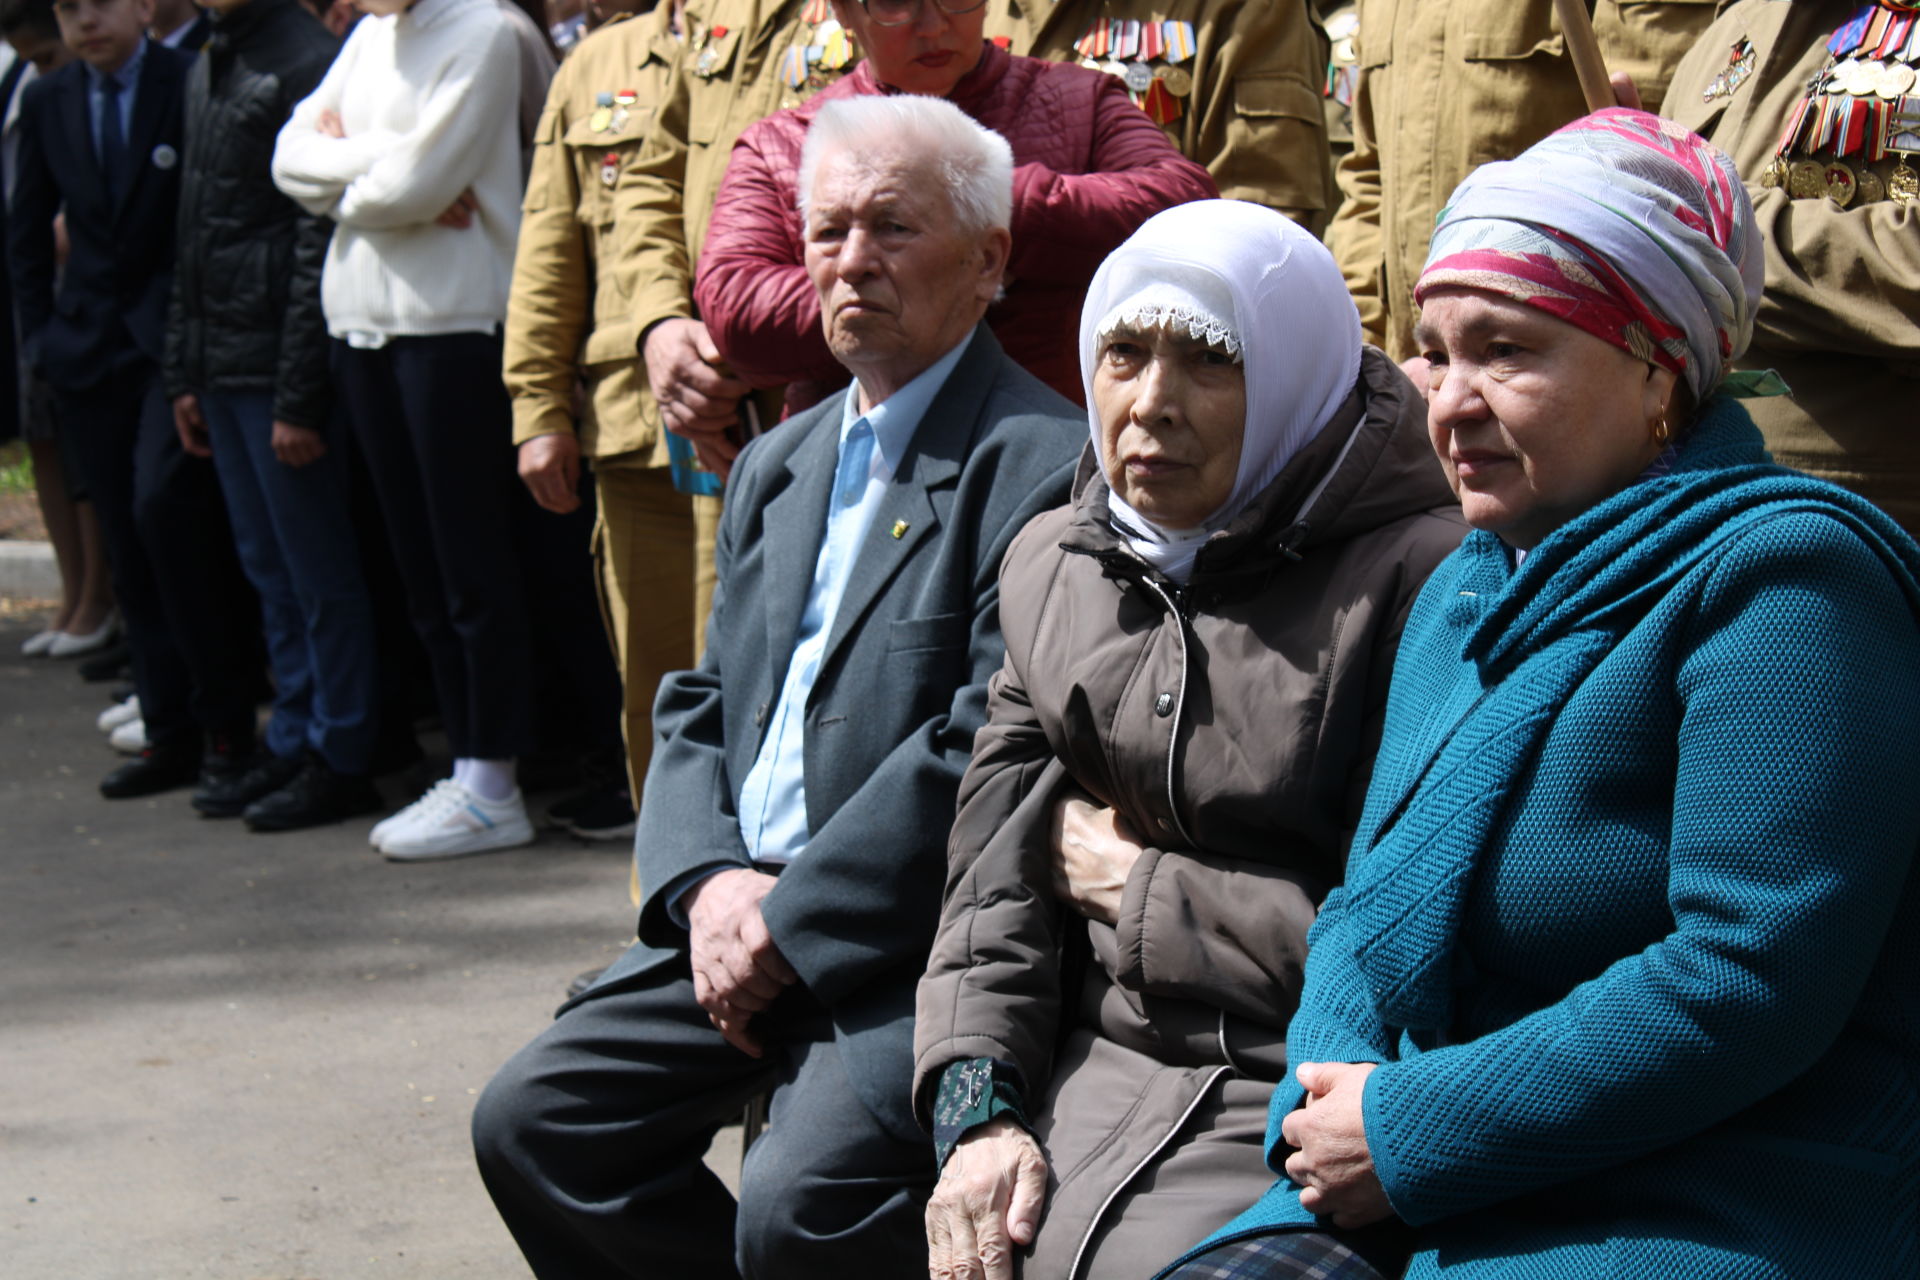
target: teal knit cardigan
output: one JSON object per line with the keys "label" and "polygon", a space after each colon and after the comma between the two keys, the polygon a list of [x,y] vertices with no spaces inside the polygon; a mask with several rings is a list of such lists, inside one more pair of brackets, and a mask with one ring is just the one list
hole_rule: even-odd
{"label": "teal knit cardigan", "polygon": [[[1920,828],[1920,548],[1871,505],[1831,486],[1770,465],[1745,410],[1714,400],[1667,474],[1645,479],[1552,534],[1516,569],[1495,537],[1475,532],[1429,581],[1410,618],[1396,664],[1384,736],[1346,887],[1330,896],[1312,933],[1303,1000],[1288,1037],[1293,1061],[1379,1062],[1362,1094],[1367,1140],[1387,1196],[1419,1240],[1411,1277],[1920,1277],[1920,877],[1909,877]],[[1284,1175],[1258,1204],[1204,1244],[1315,1222]],[[1267,1161],[1282,1172],[1281,1122],[1304,1095],[1290,1074],[1272,1098]]]}

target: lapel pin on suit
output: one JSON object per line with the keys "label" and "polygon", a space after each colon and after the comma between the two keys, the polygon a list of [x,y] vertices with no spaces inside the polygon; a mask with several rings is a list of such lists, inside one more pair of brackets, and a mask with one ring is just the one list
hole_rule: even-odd
{"label": "lapel pin on suit", "polygon": [[891,528],[891,536],[896,540],[901,539],[908,530],[910,526],[908,521],[904,520],[896,520]]}
{"label": "lapel pin on suit", "polygon": [[151,153],[151,162],[157,168],[164,171],[173,169],[178,162],[178,153],[172,146],[163,143],[154,147]]}

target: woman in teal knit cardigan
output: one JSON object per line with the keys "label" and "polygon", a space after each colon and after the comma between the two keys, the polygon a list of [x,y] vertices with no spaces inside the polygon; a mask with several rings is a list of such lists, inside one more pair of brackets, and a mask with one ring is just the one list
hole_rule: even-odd
{"label": "woman in teal knit cardigan", "polygon": [[1272,1099],[1267,1159],[1281,1178],[1258,1204],[1171,1269],[1179,1277],[1298,1275],[1266,1260],[1261,1243],[1280,1231],[1324,1232],[1333,1254],[1318,1275],[1377,1275],[1337,1245],[1343,1231],[1398,1218],[1413,1230],[1408,1277],[1920,1277],[1920,885],[1911,874],[1920,821],[1920,548],[1865,500],[1771,464],[1736,398],[1762,380],[1723,372],[1751,335],[1763,264],[1750,201],[1729,161],[1698,138],[1659,118],[1616,109],[1585,118],[1513,161],[1478,170],[1442,214],[1418,293],[1430,376],[1430,432],[1475,531],[1429,581],[1406,627],[1371,789],[1348,875],[1313,927],[1302,1003],[1288,1033],[1292,1070]]}

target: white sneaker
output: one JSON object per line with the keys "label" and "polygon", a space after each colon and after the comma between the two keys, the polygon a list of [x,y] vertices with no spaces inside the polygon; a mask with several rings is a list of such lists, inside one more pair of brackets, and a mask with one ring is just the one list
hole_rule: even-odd
{"label": "white sneaker", "polygon": [[112,729],[109,736],[110,744],[115,750],[128,755],[139,755],[150,746],[142,719],[136,718],[125,722]]}
{"label": "white sneaker", "polygon": [[380,850],[385,840],[416,820],[435,814],[440,807],[453,802],[448,790],[458,786],[451,777],[437,782],[413,802],[375,824],[369,833],[369,845],[376,851]]}
{"label": "white sneaker", "polygon": [[433,809],[384,837],[379,850],[392,861],[420,861],[455,857],[530,844],[536,837],[518,788],[505,801],[493,802],[459,784],[451,782],[445,798]]}
{"label": "white sneaker", "polygon": [[137,695],[133,695],[100,713],[96,721],[98,729],[103,733],[110,734],[120,726],[142,718],[141,708]]}

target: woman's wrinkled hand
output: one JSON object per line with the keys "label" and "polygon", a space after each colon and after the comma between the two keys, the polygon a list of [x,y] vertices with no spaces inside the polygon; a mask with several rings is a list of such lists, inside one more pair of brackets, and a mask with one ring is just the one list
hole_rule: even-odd
{"label": "woman's wrinkled hand", "polygon": [[1362,1108],[1363,1088],[1377,1064],[1301,1063],[1294,1074],[1308,1094],[1305,1104],[1287,1116],[1282,1125],[1282,1139],[1297,1149],[1284,1165],[1287,1176],[1303,1187],[1301,1206],[1311,1212],[1329,1217],[1335,1226],[1353,1230],[1391,1217],[1395,1214],[1375,1171],[1366,1140]]}
{"label": "woman's wrinkled hand", "polygon": [[1032,1243],[1045,1197],[1047,1162],[1036,1140],[1022,1128],[1006,1119],[995,1119],[966,1134],[953,1148],[926,1210],[930,1280],[1013,1280],[1013,1249]]}
{"label": "woman's wrinkled hand", "polygon": [[1085,917],[1111,924],[1117,923],[1125,886],[1132,868],[1146,848],[1118,811],[1071,797],[1056,805],[1052,827],[1054,889],[1056,895]]}

